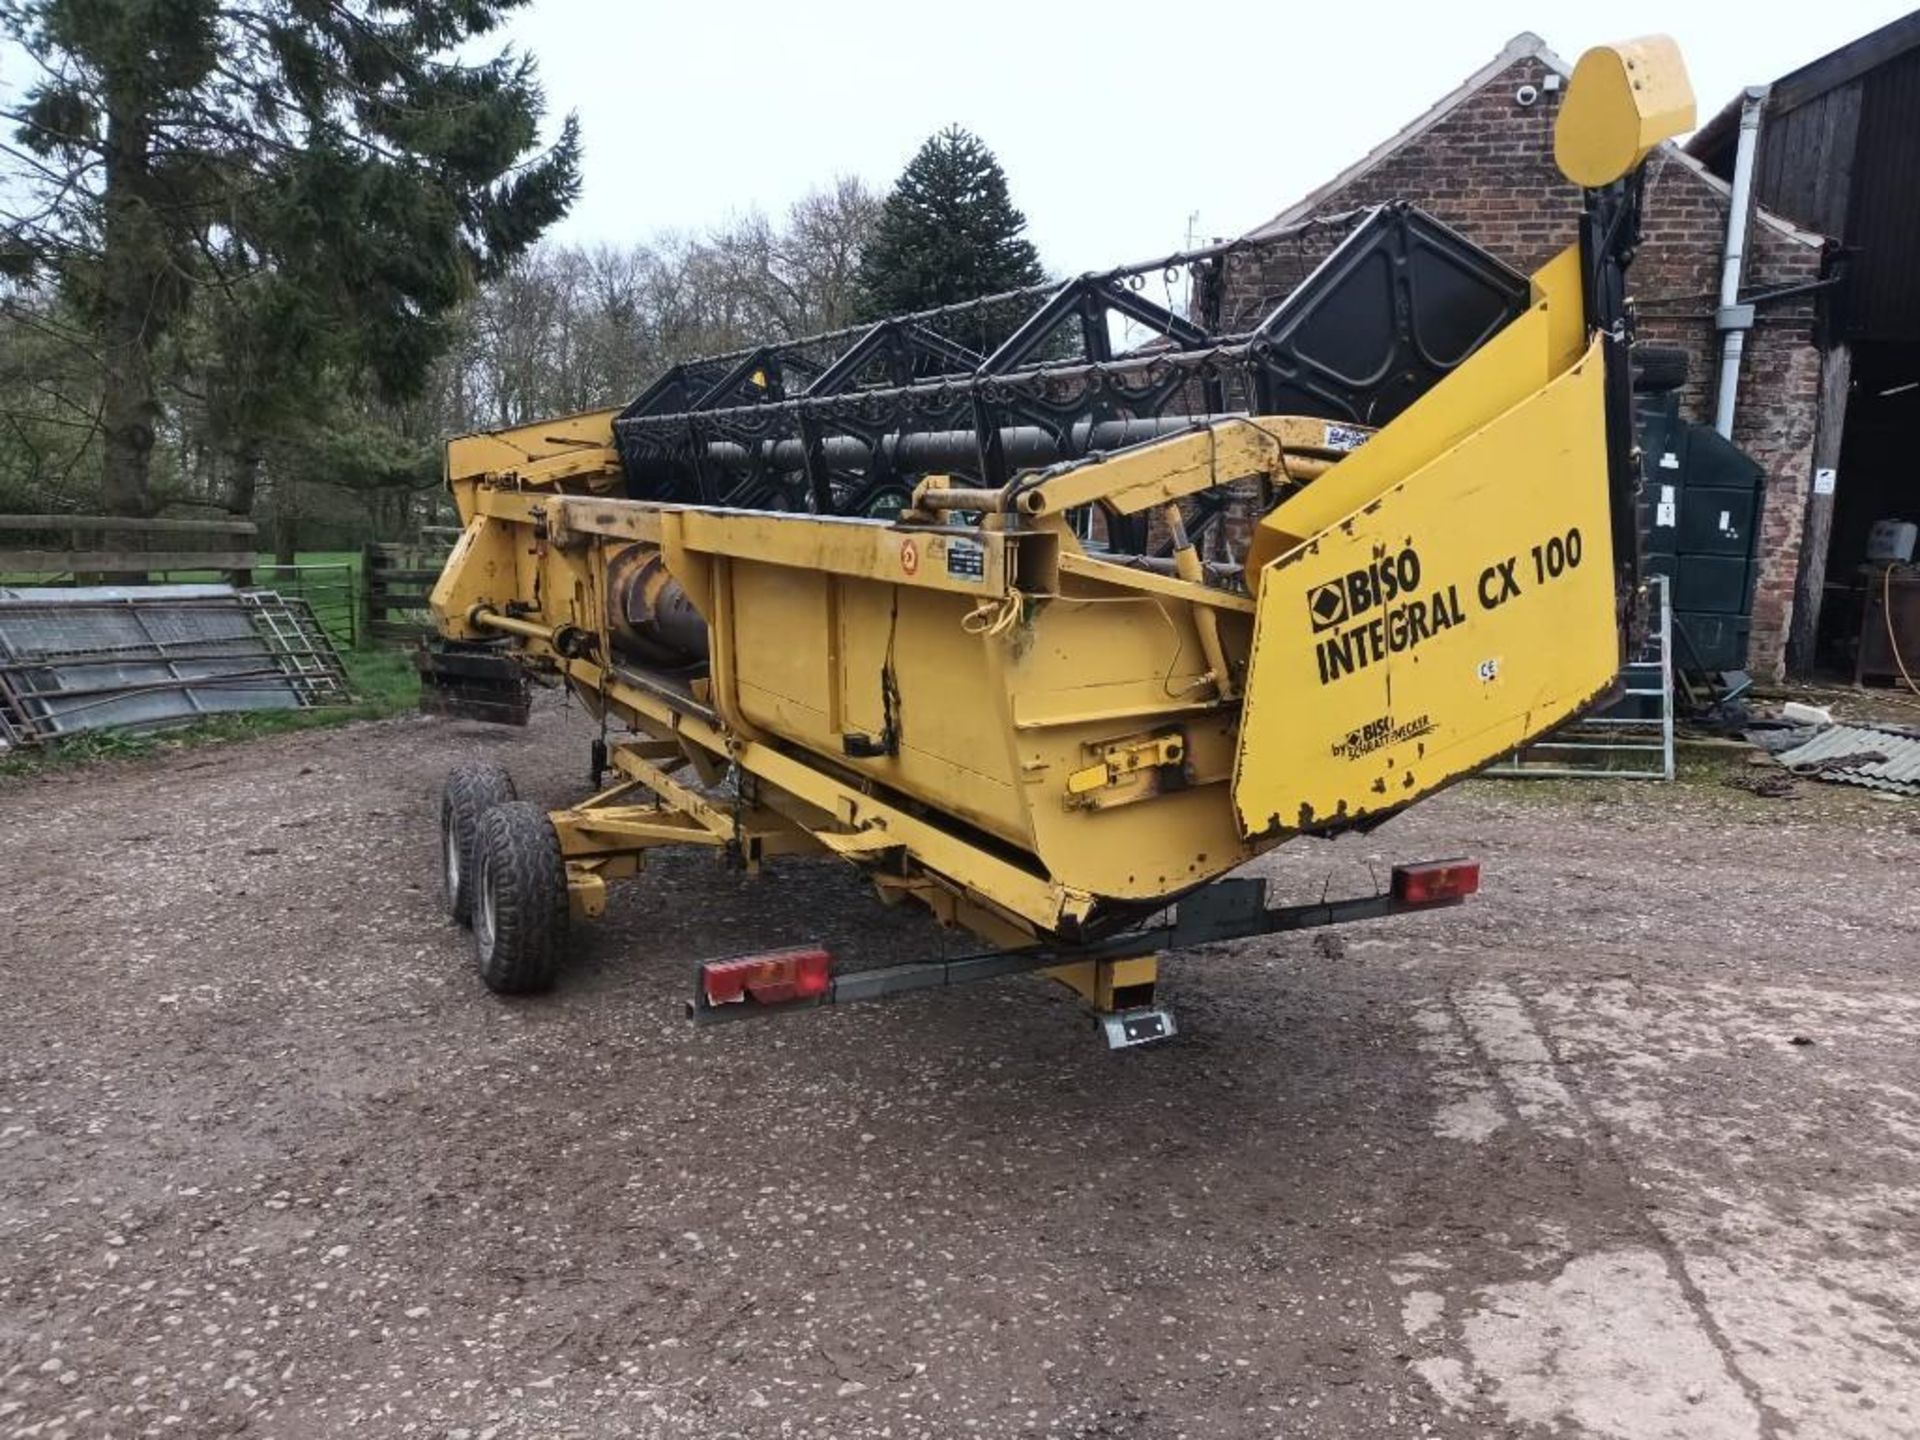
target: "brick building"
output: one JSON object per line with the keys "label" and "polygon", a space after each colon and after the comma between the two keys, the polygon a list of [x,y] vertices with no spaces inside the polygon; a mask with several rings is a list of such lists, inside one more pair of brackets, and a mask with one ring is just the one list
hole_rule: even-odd
{"label": "brick building", "polygon": [[[1396,198],[1413,201],[1517,269],[1530,272],[1575,238],[1581,194],[1560,176],[1552,161],[1552,130],[1569,68],[1534,34],[1521,34],[1467,80],[1400,132],[1246,237],[1260,242],[1230,256],[1220,283],[1221,327],[1243,329],[1301,281],[1345,233],[1337,216]],[[1774,678],[1783,673],[1819,402],[1820,354],[1816,344],[1816,297],[1806,290],[1767,304],[1766,293],[1807,286],[1822,275],[1824,241],[1765,210],[1756,210],[1749,236],[1742,294],[1760,299],[1746,346],[1733,439],[1766,470],[1750,657],[1753,673]],[[1685,347],[1693,356],[1682,408],[1693,419],[1709,420],[1720,343],[1714,320],[1731,188],[1693,157],[1668,144],[1648,159],[1643,246],[1629,275],[1641,339]]]}

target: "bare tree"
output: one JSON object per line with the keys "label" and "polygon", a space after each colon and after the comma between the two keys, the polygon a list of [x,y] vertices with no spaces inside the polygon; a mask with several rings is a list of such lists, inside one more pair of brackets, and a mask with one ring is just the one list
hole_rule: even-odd
{"label": "bare tree", "polygon": [[669,231],[642,245],[585,249],[551,245],[534,251],[482,289],[466,312],[421,407],[445,431],[526,423],[543,415],[622,403],[671,364],[707,354],[844,327],[854,321],[859,254],[878,212],[878,201],[858,180],[843,178],[795,203],[778,226],[756,211],[699,236]]}

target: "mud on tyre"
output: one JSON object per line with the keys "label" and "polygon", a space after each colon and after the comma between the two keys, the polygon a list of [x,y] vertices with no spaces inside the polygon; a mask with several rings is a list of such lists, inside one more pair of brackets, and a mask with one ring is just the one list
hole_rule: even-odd
{"label": "mud on tyre", "polygon": [[441,845],[443,893],[450,918],[463,925],[471,923],[475,872],[475,847],[482,819],[491,807],[518,799],[515,786],[506,768],[495,762],[464,762],[449,771],[443,791],[441,813]]}
{"label": "mud on tyre", "polygon": [[565,951],[570,916],[566,871],[558,837],[544,809],[532,803],[518,800],[492,807],[482,820],[477,843],[473,924],[476,961],[480,976],[489,989],[500,994],[532,994],[551,987]]}

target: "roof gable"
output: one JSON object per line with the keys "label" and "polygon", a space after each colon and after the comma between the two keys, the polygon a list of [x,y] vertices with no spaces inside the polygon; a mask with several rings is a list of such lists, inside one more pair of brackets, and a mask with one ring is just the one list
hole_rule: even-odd
{"label": "roof gable", "polygon": [[1779,111],[1787,111],[1853,80],[1920,44],[1920,11],[1915,11],[1857,39],[1776,80],[1770,88],[1770,102]]}
{"label": "roof gable", "polygon": [[[1784,75],[1766,87],[1769,115],[1781,115],[1848,83],[1920,45],[1920,10],[1916,10]],[[1687,151],[1706,160],[1722,159],[1734,142],[1743,97],[1735,96],[1687,141]]]}
{"label": "roof gable", "polygon": [[[1283,233],[1312,216],[1325,201],[1380,166],[1394,154],[1445,121],[1501,74],[1521,60],[1533,59],[1565,78],[1572,70],[1536,33],[1522,32],[1451,91],[1407,125],[1352,164],[1243,237],[1257,241]],[[1731,187],[1698,158],[1672,141],[1663,141],[1655,153],[1716,192],[1723,199],[1730,198]],[[1817,248],[1824,238],[1756,204],[1753,219],[1792,241]]]}
{"label": "roof gable", "polygon": [[1510,39],[1500,51],[1418,117],[1349,166],[1252,231],[1245,238],[1262,238],[1287,228],[1314,212],[1322,201],[1368,173],[1396,151],[1438,125],[1507,68],[1524,59],[1536,59],[1564,77],[1571,74],[1570,68],[1534,32],[1524,31]]}

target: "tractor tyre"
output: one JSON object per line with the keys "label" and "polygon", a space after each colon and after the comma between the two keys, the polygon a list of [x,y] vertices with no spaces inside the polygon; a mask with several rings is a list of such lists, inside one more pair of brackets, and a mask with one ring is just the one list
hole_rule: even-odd
{"label": "tractor tyre", "polygon": [[476,959],[481,979],[497,994],[529,994],[550,988],[565,952],[570,915],[567,875],[559,838],[545,810],[532,802],[514,801],[492,807],[482,821],[478,840],[473,922]]}
{"label": "tractor tyre", "polygon": [[1691,366],[1691,353],[1682,346],[1648,343],[1640,343],[1633,346],[1631,352],[1633,387],[1636,392],[1664,392],[1680,388],[1686,384]]}
{"label": "tractor tyre", "polygon": [[451,769],[444,785],[441,812],[441,840],[443,891],[449,917],[461,925],[471,925],[476,867],[476,846],[481,822],[492,807],[518,799],[515,786],[506,768],[494,762],[465,762]]}

